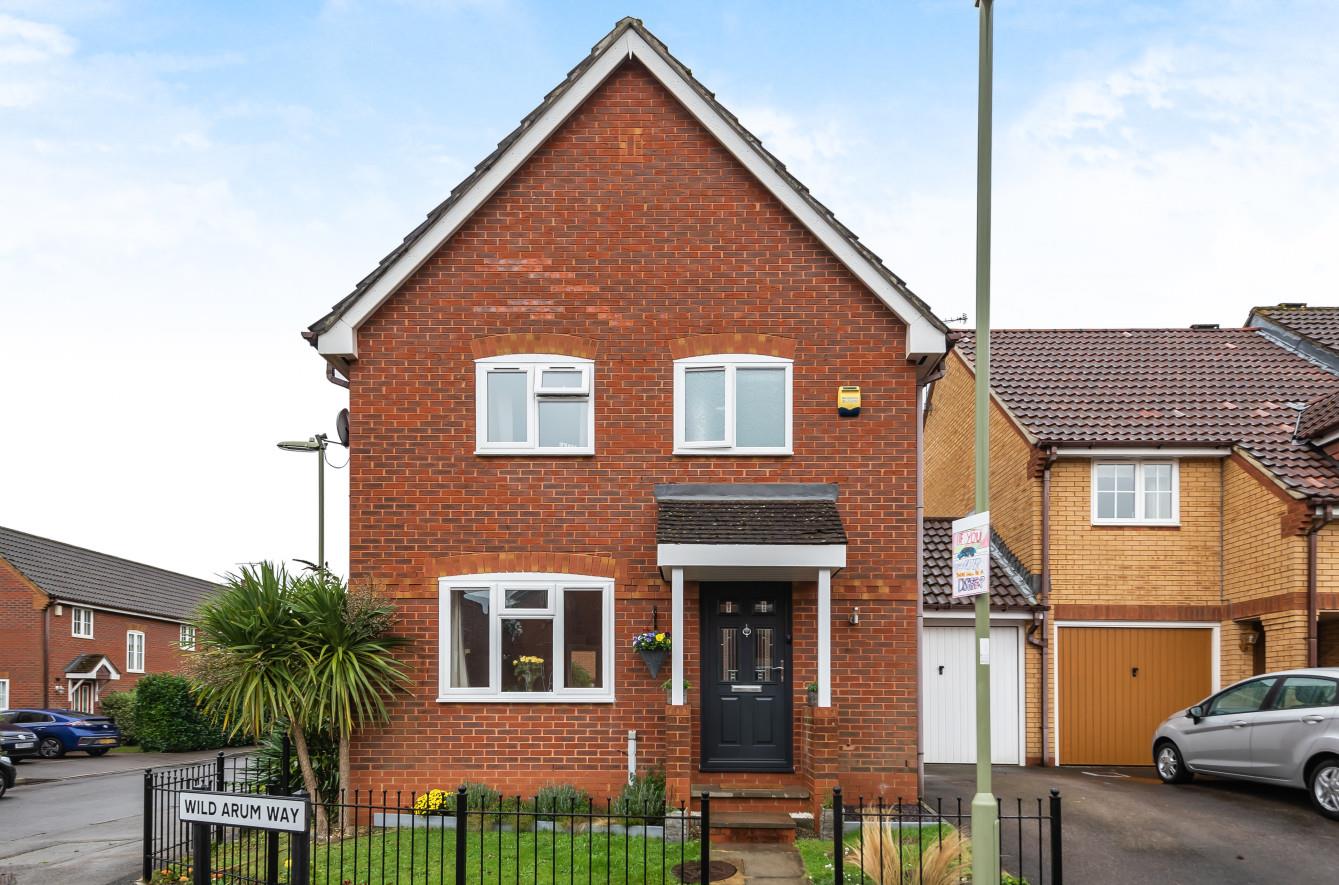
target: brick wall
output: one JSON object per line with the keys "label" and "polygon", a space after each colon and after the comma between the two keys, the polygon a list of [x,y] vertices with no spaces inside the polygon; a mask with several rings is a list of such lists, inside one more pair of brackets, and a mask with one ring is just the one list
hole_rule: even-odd
{"label": "brick wall", "polygon": [[[974,510],[974,394],[975,376],[955,350],[946,362],[945,375],[935,383],[925,427],[925,513],[930,516],[962,516]],[[1033,449],[1013,422],[993,399],[990,414],[990,506],[993,528],[1030,571],[1037,573],[1041,567],[1041,481],[1032,477],[1029,471]]]}
{"label": "brick wall", "polygon": [[[904,326],[769,195],[634,61],[621,68],[359,332],[359,360],[351,369],[350,403],[356,426],[351,469],[351,576],[383,582],[399,601],[413,690],[392,704],[390,725],[363,732],[353,751],[358,786],[415,789],[480,779],[522,793],[552,781],[579,782],[604,794],[623,779],[627,730],[637,729],[642,764],[666,761],[664,692],[626,646],[631,635],[650,626],[653,604],[667,623],[670,590],[655,568],[654,482],[839,482],[841,510],[849,537],[848,566],[834,581],[833,695],[838,717],[838,770],[865,795],[914,790],[916,699],[915,377],[903,358]],[[613,557],[621,567],[616,589],[617,704],[437,704],[437,602],[433,559],[492,551],[585,553]],[[788,458],[672,456],[672,341],[724,331],[794,339],[794,455]],[[475,457],[473,341],[505,334],[574,335],[595,345],[596,457]],[[812,667],[813,585],[796,587],[795,723]],[[863,412],[857,419],[838,419],[834,394],[843,383],[863,387]],[[686,649],[696,705],[696,608],[689,602]],[[843,623],[856,604],[862,609],[859,627]],[[803,733],[797,724],[794,758],[802,760]]]}
{"label": "brick wall", "polygon": [[0,643],[0,679],[8,679],[10,695],[9,706],[14,707],[40,705],[42,676],[41,655],[41,612],[34,603],[35,594],[31,585],[11,566],[0,558],[0,624],[4,624],[3,631],[4,639]]}

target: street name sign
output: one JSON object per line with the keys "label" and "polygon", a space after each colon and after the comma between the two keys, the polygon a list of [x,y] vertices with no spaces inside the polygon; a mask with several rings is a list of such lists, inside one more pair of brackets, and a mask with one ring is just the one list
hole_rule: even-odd
{"label": "street name sign", "polygon": [[956,599],[974,597],[988,592],[990,583],[990,530],[989,511],[984,511],[953,521],[951,525],[952,539],[952,597]]}
{"label": "street name sign", "polygon": [[308,803],[307,799],[231,793],[205,792],[183,792],[179,794],[178,807],[179,818],[186,822],[302,833],[307,831]]}

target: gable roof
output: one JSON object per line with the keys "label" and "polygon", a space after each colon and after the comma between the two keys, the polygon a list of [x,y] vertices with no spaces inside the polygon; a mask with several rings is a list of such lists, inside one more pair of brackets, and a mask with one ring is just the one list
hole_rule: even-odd
{"label": "gable roof", "polygon": [[907,325],[907,358],[937,357],[945,352],[947,328],[920,298],[822,204],[700,83],[637,18],[624,17],[507,137],[366,277],[326,315],[311,325],[304,336],[338,369],[357,357],[357,329],[418,267],[435,253],[605,80],[627,60],[636,59],[841,261]]}
{"label": "gable roof", "polygon": [[112,679],[120,679],[120,672],[106,655],[98,653],[81,654],[69,663],[63,671],[65,675],[90,677],[95,676],[98,669],[104,666],[110,673]]}
{"label": "gable roof", "polygon": [[[930,609],[971,608],[974,604],[973,599],[953,599],[952,594],[952,518],[926,517],[923,521],[923,553],[922,592],[925,608]],[[997,534],[992,530],[990,582],[991,609],[1013,611],[1037,609],[1040,605],[1029,585],[1031,577]]]}
{"label": "gable roof", "polygon": [[749,483],[725,483],[721,484],[657,484],[654,490],[657,506],[657,544],[832,545],[846,545],[847,539],[837,506],[838,487],[833,484]]}
{"label": "gable roof", "polygon": [[210,582],[0,526],[0,556],[52,599],[156,616],[176,620],[189,620],[202,599],[219,588]]}
{"label": "gable roof", "polygon": [[1275,306],[1264,306],[1253,308],[1248,318],[1247,325],[1285,333],[1285,337],[1295,336],[1303,343],[1315,345],[1331,353],[1335,358],[1339,359],[1339,306],[1312,306],[1302,303],[1289,303]]}
{"label": "gable roof", "polygon": [[[1179,446],[1235,448],[1245,453],[1297,496],[1339,501],[1339,465],[1295,434],[1299,407],[1318,402],[1339,390],[1339,376],[1259,329],[1192,329],[998,330],[991,333],[991,380],[993,391],[1041,446]],[[974,356],[974,334],[956,335],[956,348],[970,364]]]}

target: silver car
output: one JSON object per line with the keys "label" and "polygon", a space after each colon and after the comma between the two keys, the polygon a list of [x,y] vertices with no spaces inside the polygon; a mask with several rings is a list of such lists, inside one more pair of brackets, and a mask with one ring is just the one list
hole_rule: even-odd
{"label": "silver car", "polygon": [[1314,806],[1323,815],[1339,821],[1339,668],[1312,668],[1266,674],[1238,682],[1194,706],[1171,715],[1156,731],[1153,743],[1153,757],[1159,777],[1166,783],[1185,783],[1198,773],[1306,788]]}

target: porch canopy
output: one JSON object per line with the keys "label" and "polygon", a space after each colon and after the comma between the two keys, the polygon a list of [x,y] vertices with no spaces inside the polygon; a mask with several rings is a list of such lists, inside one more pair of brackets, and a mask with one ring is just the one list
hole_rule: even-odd
{"label": "porch canopy", "polygon": [[658,484],[654,490],[657,507],[657,564],[672,586],[672,645],[671,705],[685,703],[683,687],[683,580],[710,581],[815,581],[818,589],[818,705],[830,707],[831,631],[831,574],[846,566],[846,536],[837,507],[837,484],[732,483],[728,484]]}

